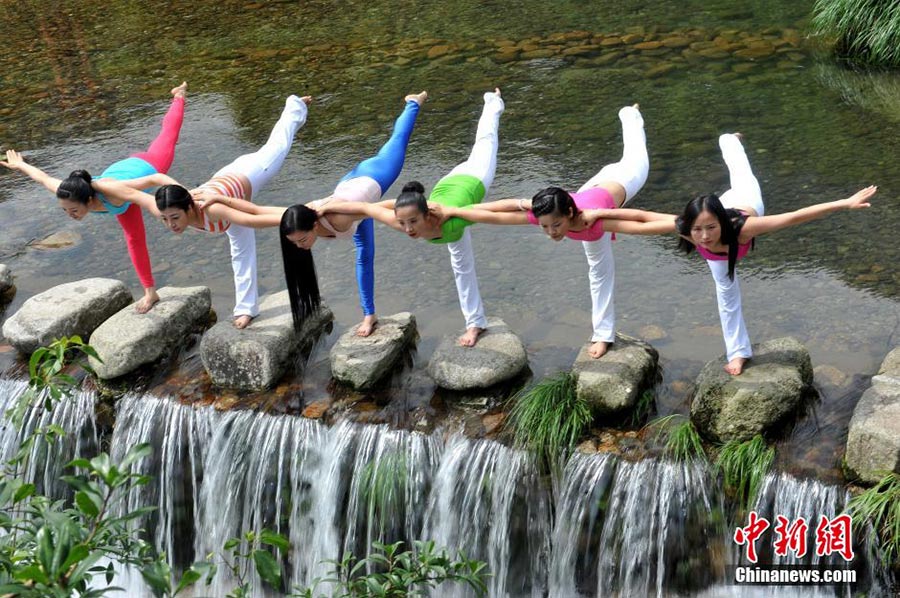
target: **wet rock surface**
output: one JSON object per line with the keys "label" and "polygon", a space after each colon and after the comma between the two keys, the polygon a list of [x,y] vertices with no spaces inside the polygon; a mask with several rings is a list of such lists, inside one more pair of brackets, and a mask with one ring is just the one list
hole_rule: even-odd
{"label": "wet rock surface", "polygon": [[696,380],[696,388],[691,407],[691,419],[703,435],[712,441],[748,440],[756,434],[764,434],[771,431],[800,408],[803,399],[811,389],[813,374],[809,353],[799,341],[788,336],[753,345],[753,355],[740,376],[732,376],[724,371],[725,356],[707,363]]}
{"label": "wet rock surface", "polygon": [[106,278],[87,278],[79,281],[58,285],[28,299],[17,312],[7,319],[3,326],[3,336],[21,352],[29,353],[41,346],[46,346],[55,339],[65,336],[78,335],[87,341],[96,328],[117,312],[132,303],[132,295],[123,282]]}
{"label": "wet rock surface", "polygon": [[15,294],[15,287],[12,273],[8,266],[4,264],[0,264],[0,304],[9,303]]}
{"label": "wet rock surface", "polygon": [[489,387],[512,378],[521,372],[527,365],[527,356],[521,339],[499,318],[489,318],[487,328],[480,337],[475,347],[463,347],[458,344],[458,335],[449,335],[444,337],[436,349],[428,365],[428,371],[438,386],[451,390],[464,391]]}
{"label": "wet rock surface", "polygon": [[890,471],[900,473],[900,346],[891,351],[884,360],[878,374],[872,380],[872,386],[864,392],[856,406],[849,427],[845,456],[845,464],[850,474],[865,483],[875,483]]}
{"label": "wet rock surface", "polygon": [[626,411],[634,407],[642,391],[652,384],[656,377],[658,365],[658,353],[651,345],[640,340],[617,333],[616,340],[604,356],[599,359],[592,358],[588,352],[590,345],[583,346],[576,359],[572,369],[573,373],[577,375],[576,395],[587,402],[595,416],[619,413]]}
{"label": "wet rock surface", "polygon": [[386,377],[397,364],[409,344],[414,341],[417,334],[416,321],[414,316],[407,311],[385,317],[380,317],[375,331],[369,337],[361,337],[356,335],[357,324],[350,327],[340,338],[330,351],[331,371],[334,378],[359,390],[370,388]]}
{"label": "wet rock surface", "polygon": [[200,286],[187,288],[165,287],[158,290],[160,300],[148,313],[138,314],[130,304],[101,324],[91,336],[91,344],[103,362],[90,357],[90,363],[101,379],[111,379],[127,374],[142,365],[148,364],[164,357],[188,340],[192,332],[201,328],[208,319],[211,305],[210,288]]}
{"label": "wet rock surface", "polygon": [[264,297],[260,303],[260,314],[243,330],[236,329],[230,320],[216,324],[202,337],[200,353],[203,364],[215,384],[219,386],[247,390],[261,390],[274,385],[284,373],[303,344],[313,342],[333,320],[333,313],[323,304],[318,311],[307,319],[299,333],[294,330],[287,290]]}

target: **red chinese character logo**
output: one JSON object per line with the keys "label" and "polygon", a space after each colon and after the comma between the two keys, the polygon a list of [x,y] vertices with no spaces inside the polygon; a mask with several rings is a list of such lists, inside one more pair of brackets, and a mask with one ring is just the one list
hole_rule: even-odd
{"label": "red chinese character logo", "polygon": [[757,555],[755,547],[755,540],[758,539],[763,532],[770,527],[769,521],[765,518],[760,518],[754,510],[749,513],[749,526],[742,528],[736,528],[733,538],[736,545],[747,545],[746,552],[746,556],[747,560],[753,563],[757,563]]}
{"label": "red chinese character logo", "polygon": [[837,551],[846,561],[851,561],[854,557],[852,546],[852,521],[849,515],[843,514],[830,520],[823,514],[816,529],[816,555],[821,556],[827,556]]}
{"label": "red chinese character logo", "polygon": [[797,559],[802,558],[807,553],[807,532],[809,528],[805,519],[802,516],[792,523],[782,515],[777,515],[777,524],[774,530],[777,536],[774,545],[776,555],[783,557],[787,555],[789,549]]}

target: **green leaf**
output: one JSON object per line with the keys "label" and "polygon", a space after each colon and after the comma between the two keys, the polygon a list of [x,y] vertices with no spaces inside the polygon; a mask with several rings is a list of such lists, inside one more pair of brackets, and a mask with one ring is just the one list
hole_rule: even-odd
{"label": "green leaf", "polygon": [[138,460],[146,458],[152,454],[152,446],[148,443],[142,443],[133,446],[130,448],[121,462],[119,466],[123,469]]}
{"label": "green leaf", "polygon": [[35,488],[34,484],[28,483],[24,483],[18,488],[13,496],[12,502],[16,503],[20,502],[26,498],[32,496],[35,492]]}
{"label": "green leaf", "polygon": [[265,550],[258,549],[253,551],[252,555],[256,567],[256,571],[263,580],[275,588],[280,587],[280,581],[281,577],[280,566],[271,553]]}
{"label": "green leaf", "polygon": [[287,538],[275,532],[265,529],[260,532],[259,539],[262,544],[274,546],[283,552],[289,551],[290,547],[290,543]]}
{"label": "green leaf", "polygon": [[96,518],[100,512],[99,508],[86,491],[78,491],[75,495],[75,502],[81,512],[91,519]]}

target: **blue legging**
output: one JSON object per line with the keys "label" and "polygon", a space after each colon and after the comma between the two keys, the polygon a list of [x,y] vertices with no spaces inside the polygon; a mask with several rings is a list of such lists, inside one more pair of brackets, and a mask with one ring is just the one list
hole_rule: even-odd
{"label": "blue legging", "polygon": [[[340,182],[363,176],[369,177],[377,182],[383,195],[398,177],[403,165],[408,142],[411,135],[420,106],[415,101],[408,101],[403,111],[396,121],[390,138],[381,148],[376,155],[361,162],[352,170],[342,178]],[[358,223],[354,238],[357,252],[356,271],[361,305],[364,315],[371,315],[375,313],[374,296],[374,224],[371,218],[365,218]]]}

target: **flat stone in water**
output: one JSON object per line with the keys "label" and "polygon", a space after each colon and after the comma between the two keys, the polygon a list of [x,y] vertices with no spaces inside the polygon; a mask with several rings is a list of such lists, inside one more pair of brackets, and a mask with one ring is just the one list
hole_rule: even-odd
{"label": "flat stone in water", "polygon": [[357,325],[352,326],[341,336],[330,352],[332,374],[334,378],[359,390],[371,388],[390,373],[402,356],[405,348],[415,339],[417,332],[415,317],[407,311],[385,317],[380,317],[375,331],[368,337],[356,336]]}
{"label": "flat stone in water", "polygon": [[850,473],[864,483],[876,483],[888,472],[900,473],[900,347],[892,350],[884,360],[878,374],[873,378],[871,387],[865,391],[856,406],[850,423],[845,454],[845,464]]}
{"label": "flat stone in water", "polygon": [[132,302],[132,296],[125,284],[117,280],[105,278],[90,278],[55,286],[26,300],[22,307],[4,323],[2,331],[5,338],[21,352],[30,353],[42,346],[47,346],[55,339],[65,336],[79,335],[86,342],[96,328],[114,314]]}
{"label": "flat stone in water", "polygon": [[52,234],[38,242],[32,244],[32,247],[40,249],[56,249],[70,247],[74,246],[80,243],[82,239],[78,233],[71,231],[62,231]]}
{"label": "flat stone in water", "polygon": [[435,351],[428,365],[428,371],[438,386],[452,390],[463,391],[489,387],[512,378],[521,372],[527,366],[527,357],[523,343],[516,334],[511,331],[504,321],[498,318],[489,318],[487,328],[479,338],[475,347],[461,347],[458,343],[458,335],[445,336]]}
{"label": "flat stone in water", "polygon": [[746,365],[741,375],[733,376],[724,371],[725,357],[707,362],[696,381],[696,388],[691,407],[691,419],[702,434],[713,441],[748,440],[757,434],[765,434],[796,411],[812,384],[813,372],[808,351],[796,338],[784,337],[753,345],[753,357]]}
{"label": "flat stone in water", "polygon": [[619,414],[634,407],[641,392],[653,383],[658,365],[658,353],[650,344],[618,333],[616,339],[604,356],[599,359],[592,358],[589,353],[590,344],[583,346],[574,363],[572,370],[577,376],[576,393],[579,398],[587,402],[595,416]]}
{"label": "flat stone in water", "polygon": [[260,304],[260,314],[243,330],[236,329],[231,320],[218,323],[205,334],[201,342],[200,353],[203,364],[215,384],[220,386],[245,390],[261,390],[274,385],[286,370],[294,355],[304,343],[315,340],[333,320],[333,313],[323,303],[317,312],[308,317],[299,333],[294,330],[287,290],[264,297]]}
{"label": "flat stone in water", "polygon": [[91,344],[97,352],[102,362],[93,358],[89,359],[90,365],[101,379],[110,379],[125,375],[143,365],[152,363],[170,353],[188,340],[191,332],[200,328],[207,321],[211,305],[211,294],[209,287],[164,287],[159,290],[160,301],[146,314],[137,313],[132,305],[127,306],[101,324],[91,336]]}

